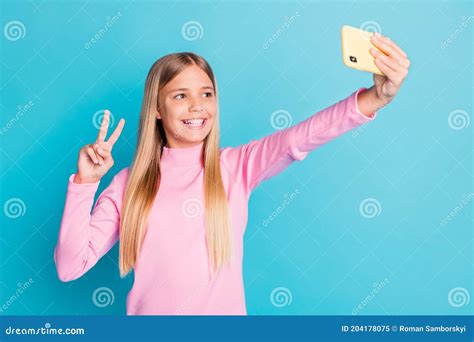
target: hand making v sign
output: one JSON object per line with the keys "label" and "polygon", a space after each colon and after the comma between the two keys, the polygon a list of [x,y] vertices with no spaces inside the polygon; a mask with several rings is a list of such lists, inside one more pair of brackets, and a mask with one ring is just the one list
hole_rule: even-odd
{"label": "hand making v sign", "polygon": [[98,135],[95,142],[84,146],[79,150],[78,165],[77,163],[78,170],[74,178],[74,183],[94,183],[99,181],[108,171],[112,167],[114,163],[112,156],[112,150],[114,145],[120,136],[125,123],[124,119],[120,120],[116,128],[107,141],[105,140],[109,126],[110,116],[110,111],[105,110],[104,115]]}

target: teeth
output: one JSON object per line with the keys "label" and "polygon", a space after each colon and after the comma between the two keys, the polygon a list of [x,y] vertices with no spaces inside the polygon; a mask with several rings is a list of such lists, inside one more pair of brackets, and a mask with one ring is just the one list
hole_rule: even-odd
{"label": "teeth", "polygon": [[198,126],[203,124],[204,120],[205,119],[191,119],[189,120],[183,120],[184,123],[190,125],[194,125]]}

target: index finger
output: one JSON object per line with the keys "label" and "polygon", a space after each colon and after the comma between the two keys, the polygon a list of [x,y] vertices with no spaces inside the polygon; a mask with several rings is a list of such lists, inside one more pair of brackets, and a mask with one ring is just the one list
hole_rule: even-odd
{"label": "index finger", "polygon": [[97,140],[99,142],[100,142],[104,141],[107,134],[110,118],[110,112],[109,110],[105,110],[104,113],[103,120],[102,118],[101,126],[98,133]]}
{"label": "index finger", "polygon": [[121,134],[122,131],[125,123],[125,120],[121,118],[116,128],[107,141],[111,146],[112,147],[116,142]]}
{"label": "index finger", "polygon": [[381,39],[399,53],[402,57],[406,58],[407,56],[407,54],[392,40],[388,37],[381,35]]}
{"label": "index finger", "polygon": [[379,49],[386,55],[396,60],[400,65],[404,66],[404,60],[403,62],[404,57],[399,54],[392,46],[388,44],[386,39],[382,39],[380,35],[378,40],[373,39],[372,44],[374,45]]}

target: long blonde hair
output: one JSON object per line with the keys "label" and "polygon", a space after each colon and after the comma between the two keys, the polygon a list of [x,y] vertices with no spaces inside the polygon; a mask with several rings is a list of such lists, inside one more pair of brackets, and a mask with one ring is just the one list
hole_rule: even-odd
{"label": "long blonde hair", "polygon": [[[125,277],[135,265],[144,237],[151,208],[159,188],[161,178],[160,165],[160,159],[163,147],[166,143],[166,135],[161,121],[156,118],[160,90],[185,68],[194,64],[201,68],[209,77],[215,89],[215,96],[217,102],[217,83],[212,70],[210,66],[204,58],[191,52],[183,52],[165,55],[154,63],[149,72],[146,80],[144,96],[140,116],[137,148],[130,168],[121,211],[119,265],[121,277]],[[212,128],[204,140],[202,155],[204,167],[204,200],[208,259],[212,274],[229,261],[232,253],[231,227],[227,199],[221,175],[219,149],[219,110],[217,104],[217,110]]]}

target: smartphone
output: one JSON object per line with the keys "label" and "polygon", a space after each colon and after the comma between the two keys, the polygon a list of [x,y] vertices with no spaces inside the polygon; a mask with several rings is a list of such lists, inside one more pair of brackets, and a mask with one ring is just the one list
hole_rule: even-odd
{"label": "smartphone", "polygon": [[357,28],[346,25],[344,25],[341,31],[342,51],[343,63],[347,66],[355,69],[369,72],[384,76],[384,75],[379,69],[374,62],[374,58],[369,51],[370,48],[374,48],[383,53],[383,51],[379,49],[371,43],[370,39],[374,34],[374,32],[365,31]]}

